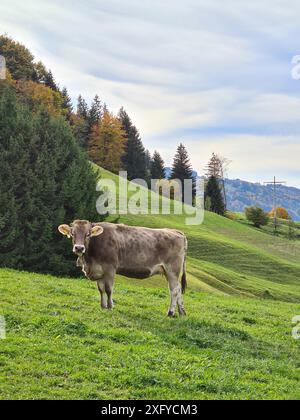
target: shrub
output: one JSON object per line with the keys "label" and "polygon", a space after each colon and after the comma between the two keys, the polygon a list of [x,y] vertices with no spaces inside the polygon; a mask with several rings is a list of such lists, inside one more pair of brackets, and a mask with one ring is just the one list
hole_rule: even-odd
{"label": "shrub", "polygon": [[248,221],[252,222],[255,227],[260,228],[267,225],[269,221],[269,217],[267,213],[264,212],[264,210],[258,207],[254,206],[250,207],[245,209],[245,214]]}

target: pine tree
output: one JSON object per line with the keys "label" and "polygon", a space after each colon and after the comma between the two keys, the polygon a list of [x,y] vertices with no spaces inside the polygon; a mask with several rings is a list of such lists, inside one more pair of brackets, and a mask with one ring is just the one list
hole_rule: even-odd
{"label": "pine tree", "polygon": [[165,171],[164,162],[159,152],[155,151],[152,158],[151,163],[151,178],[154,179],[165,179]]}
{"label": "pine tree", "polygon": [[82,96],[83,95],[79,95],[77,103],[77,115],[81,118],[88,120],[88,106],[85,100]]}
{"label": "pine tree", "polygon": [[68,121],[69,119],[70,121],[73,111],[73,107],[71,98],[69,95],[66,87],[64,87],[61,92],[62,102],[62,107],[63,113]]}
{"label": "pine tree", "polygon": [[225,208],[227,207],[227,200],[225,184],[225,177],[227,168],[230,162],[229,160],[214,153],[213,153],[211,158],[207,166],[207,171],[206,176],[207,178],[214,177],[218,180],[220,181],[221,189],[222,191]]}
{"label": "pine tree", "polygon": [[138,179],[142,179],[146,180],[148,175],[146,165],[146,152],[141,139],[139,133],[137,129],[133,124],[130,118],[125,110],[122,107],[118,116],[122,124],[126,139],[124,155],[123,154],[122,160],[124,168],[127,171],[129,180]]}
{"label": "pine tree", "polygon": [[15,41],[11,38],[5,35],[0,35],[0,55],[3,55],[5,57],[7,69],[8,69],[14,80],[33,80],[35,73],[35,69],[34,58],[30,51],[25,47],[21,44]]}
{"label": "pine tree", "polygon": [[124,152],[125,133],[122,128],[122,125],[119,119],[108,112],[105,112],[99,124],[97,124],[92,127],[92,131],[89,137],[89,144],[88,151],[90,159],[95,163],[102,167],[115,173],[116,173],[122,169],[122,156]]}
{"label": "pine tree", "polygon": [[11,87],[6,86],[1,90],[0,105],[0,204],[0,244],[1,266],[20,268],[20,248],[21,244],[22,204],[20,197],[24,188],[24,177],[27,168],[28,152],[26,148],[26,140],[29,141],[33,134],[30,116],[17,103],[15,92]]}
{"label": "pine tree", "polygon": [[224,215],[225,211],[224,199],[223,198],[222,192],[220,186],[220,182],[215,176],[211,176],[208,181],[206,185],[204,198],[205,200],[205,207],[206,209],[211,211],[220,215]]}
{"label": "pine tree", "polygon": [[54,91],[58,91],[58,89],[57,85],[55,81],[51,70],[50,70],[46,73],[45,78],[45,85],[47,86]]}
{"label": "pine tree", "polygon": [[196,181],[194,177],[192,167],[189,158],[188,153],[184,145],[181,143],[178,147],[174,158],[171,175],[170,174],[170,179],[177,179],[181,181],[182,185],[182,200],[184,201],[185,192],[184,189],[184,180],[192,180],[192,196],[194,200],[196,193]]}
{"label": "pine tree", "polygon": [[90,133],[92,128],[95,124],[99,123],[102,117],[102,103],[98,95],[97,94],[94,98],[90,109],[88,115],[88,116],[89,127]]}
{"label": "pine tree", "polygon": [[6,205],[0,207],[0,243],[1,265],[33,271],[51,272],[56,274],[65,275],[73,274],[77,272],[69,244],[57,233],[57,226],[62,223],[68,223],[77,218],[84,218],[98,221],[95,206],[97,196],[96,187],[96,176],[85,156],[74,140],[69,126],[63,118],[53,116],[46,110],[33,114],[27,106],[19,104],[13,88],[6,88],[0,95],[0,201]]}
{"label": "pine tree", "polygon": [[88,105],[82,96],[80,95],[77,102],[77,110],[76,115],[73,115],[71,119],[71,124],[74,135],[80,147],[87,151],[88,145],[88,140],[90,131],[88,115],[89,115]]}

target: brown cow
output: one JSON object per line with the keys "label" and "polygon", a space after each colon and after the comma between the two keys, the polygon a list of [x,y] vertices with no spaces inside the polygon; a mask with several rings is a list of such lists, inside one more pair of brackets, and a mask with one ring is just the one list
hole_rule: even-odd
{"label": "brown cow", "polygon": [[[112,297],[115,273],[132,278],[144,279],[160,273],[165,275],[169,285],[171,300],[168,316],[174,317],[177,305],[181,315],[185,315],[185,311],[182,296],[186,288],[186,266],[187,240],[184,234],[180,231],[168,229],[152,229],[141,227],[132,227],[119,224],[103,223],[93,223],[83,220],[76,220],[70,226],[62,225],[58,228],[60,233],[73,239],[73,252],[78,256],[77,265],[81,267],[87,278],[97,282],[101,297],[101,307],[107,309],[114,307]],[[181,286],[179,280],[182,271]]]}

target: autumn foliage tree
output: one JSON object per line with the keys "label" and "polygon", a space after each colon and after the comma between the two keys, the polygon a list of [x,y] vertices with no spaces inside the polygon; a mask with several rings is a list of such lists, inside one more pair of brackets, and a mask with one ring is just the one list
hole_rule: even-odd
{"label": "autumn foliage tree", "polygon": [[122,168],[122,156],[124,152],[126,137],[121,124],[120,120],[109,112],[105,111],[99,124],[96,124],[92,127],[88,142],[88,153],[90,158],[93,162],[106,169],[116,173]]}
{"label": "autumn foliage tree", "polygon": [[276,214],[276,216],[277,218],[285,220],[289,220],[290,218],[288,211],[285,208],[281,207],[280,207],[276,209],[276,212],[274,208],[269,214],[270,217],[273,218],[274,218]]}

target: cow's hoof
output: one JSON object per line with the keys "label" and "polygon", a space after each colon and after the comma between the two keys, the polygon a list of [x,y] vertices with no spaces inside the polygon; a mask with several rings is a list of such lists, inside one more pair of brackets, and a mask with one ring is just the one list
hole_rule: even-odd
{"label": "cow's hoof", "polygon": [[169,311],[167,315],[167,316],[171,318],[175,318],[175,312],[171,311]]}
{"label": "cow's hoof", "polygon": [[186,316],[187,315],[185,309],[179,309],[179,315],[182,316]]}
{"label": "cow's hoof", "polygon": [[107,310],[109,308],[106,306],[102,305],[99,307],[103,310]]}

